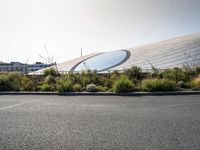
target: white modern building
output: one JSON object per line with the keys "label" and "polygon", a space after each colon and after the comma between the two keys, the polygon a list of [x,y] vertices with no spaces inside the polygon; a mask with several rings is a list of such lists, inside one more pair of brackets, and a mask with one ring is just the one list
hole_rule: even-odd
{"label": "white modern building", "polygon": [[[132,66],[136,66],[141,67],[143,71],[151,70],[152,66],[160,69],[164,69],[178,67],[182,67],[188,65],[192,67],[196,66],[200,66],[200,33],[196,33],[194,34],[188,35],[176,38],[155,43],[137,47],[133,48],[129,48],[115,51],[100,53],[94,53],[81,57],[68,61],[62,63],[57,65],[58,71],[62,73],[63,72],[79,72],[83,70],[96,70],[99,72],[105,72],[117,70],[121,71],[125,69],[131,68]],[[37,73],[42,72],[40,69]]]}

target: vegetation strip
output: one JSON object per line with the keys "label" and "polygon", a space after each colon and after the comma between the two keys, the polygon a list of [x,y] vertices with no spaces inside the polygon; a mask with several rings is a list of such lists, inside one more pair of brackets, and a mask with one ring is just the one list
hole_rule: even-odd
{"label": "vegetation strip", "polygon": [[[124,70],[124,72],[113,71],[113,72],[105,74],[98,74],[97,71],[84,71],[77,73],[59,74],[52,68],[45,70],[43,75],[22,75],[16,72],[10,73],[0,73],[0,91],[4,92],[7,91],[24,91],[35,92],[38,94],[45,94],[39,92],[50,92],[49,95],[53,92],[67,93],[68,91],[68,95],[73,95],[79,92],[79,95],[98,95],[98,92],[106,93],[106,95],[111,95],[114,93],[127,93],[126,95],[139,92],[152,92],[177,91],[175,92],[184,91],[195,90],[200,91],[200,67],[188,67],[160,70],[152,66],[152,72],[148,72],[144,73],[141,68],[133,66],[132,68]],[[84,93],[89,92],[90,92],[95,94]]]}

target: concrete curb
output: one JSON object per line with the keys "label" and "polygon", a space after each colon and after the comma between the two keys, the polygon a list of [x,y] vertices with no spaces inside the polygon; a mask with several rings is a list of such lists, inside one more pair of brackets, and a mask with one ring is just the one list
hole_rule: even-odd
{"label": "concrete curb", "polygon": [[67,92],[63,93],[55,92],[0,92],[0,95],[51,95],[68,96],[156,96],[173,95],[193,95],[200,94],[200,91],[167,91],[163,92],[139,92],[123,93],[105,92]]}

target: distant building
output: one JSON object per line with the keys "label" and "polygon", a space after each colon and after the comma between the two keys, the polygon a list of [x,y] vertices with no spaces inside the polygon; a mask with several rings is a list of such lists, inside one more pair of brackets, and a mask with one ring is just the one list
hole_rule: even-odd
{"label": "distant building", "polygon": [[8,63],[0,62],[0,72],[14,72],[27,73],[32,72],[43,69],[44,68],[52,66],[51,64],[46,64],[39,62],[34,63],[36,64],[26,64],[18,62],[12,62]]}
{"label": "distant building", "polygon": [[39,62],[34,63],[36,64],[28,64],[28,72],[32,72],[37,71],[44,68],[52,66],[52,64],[46,64]]}

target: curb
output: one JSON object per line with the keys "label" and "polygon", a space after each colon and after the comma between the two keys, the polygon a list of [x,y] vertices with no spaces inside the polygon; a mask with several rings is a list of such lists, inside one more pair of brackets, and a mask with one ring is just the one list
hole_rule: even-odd
{"label": "curb", "polygon": [[200,94],[200,91],[167,91],[163,92],[139,92],[123,93],[105,92],[67,92],[63,93],[55,92],[0,92],[0,95],[49,95],[66,96],[159,96],[176,95],[195,95]]}

